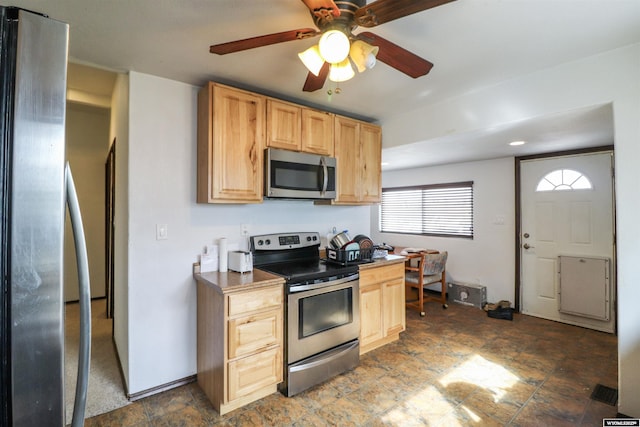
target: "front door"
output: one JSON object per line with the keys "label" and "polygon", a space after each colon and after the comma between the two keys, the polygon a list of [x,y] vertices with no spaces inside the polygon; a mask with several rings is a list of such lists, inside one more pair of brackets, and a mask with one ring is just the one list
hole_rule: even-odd
{"label": "front door", "polygon": [[[611,151],[595,153],[529,160],[523,160],[520,165],[521,197],[520,259],[521,265],[521,311],[525,314],[613,333],[615,329],[614,235],[612,156]],[[576,265],[588,269],[601,264],[609,271],[598,276],[588,272],[586,277],[579,278],[581,273],[568,275]],[[595,303],[598,312],[607,313],[601,317],[590,315]],[[566,263],[578,259],[579,264]],[[561,275],[561,265],[566,266]],[[569,305],[571,310],[563,309]]]}

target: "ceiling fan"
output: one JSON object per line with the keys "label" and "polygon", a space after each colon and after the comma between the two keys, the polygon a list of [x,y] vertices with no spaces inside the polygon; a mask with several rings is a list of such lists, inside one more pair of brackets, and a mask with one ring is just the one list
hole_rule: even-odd
{"label": "ceiling fan", "polygon": [[366,5],[366,0],[302,0],[310,10],[317,29],[303,28],[223,43],[210,46],[210,52],[221,55],[278,43],[321,36],[319,43],[298,54],[309,71],[303,90],[311,92],[322,88],[327,78],[337,82],[348,80],[355,74],[352,64],[361,72],[373,66],[377,59],[412,78],[416,78],[427,74],[433,67],[432,63],[381,37],[367,31],[356,34],[352,32],[359,26],[369,28],[406,16],[451,2],[456,0],[376,0]]}

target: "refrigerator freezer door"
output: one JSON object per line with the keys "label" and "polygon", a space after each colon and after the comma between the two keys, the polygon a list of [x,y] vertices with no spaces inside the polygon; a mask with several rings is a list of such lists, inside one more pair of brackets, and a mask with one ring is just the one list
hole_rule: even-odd
{"label": "refrigerator freezer door", "polygon": [[10,273],[11,310],[11,364],[13,391],[12,402],[13,426],[65,426],[64,395],[64,306],[62,298],[63,288],[63,238],[65,214],[64,164],[65,158],[65,119],[68,31],[68,25],[24,11],[20,11],[18,29],[11,171],[10,205],[11,260]]}

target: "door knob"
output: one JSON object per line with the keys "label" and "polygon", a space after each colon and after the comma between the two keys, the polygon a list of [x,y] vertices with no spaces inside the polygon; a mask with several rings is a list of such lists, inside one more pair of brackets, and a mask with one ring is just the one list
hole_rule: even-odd
{"label": "door knob", "polygon": [[527,243],[526,242],[523,246],[524,249],[527,249],[534,248],[534,246],[532,246]]}

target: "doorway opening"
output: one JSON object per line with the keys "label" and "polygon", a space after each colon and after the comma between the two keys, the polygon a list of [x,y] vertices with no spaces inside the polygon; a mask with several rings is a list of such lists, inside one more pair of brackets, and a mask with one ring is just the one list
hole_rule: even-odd
{"label": "doorway opening", "polygon": [[[74,174],[86,238],[90,273],[92,322],[91,355],[87,401],[85,416],[89,417],[108,412],[128,404],[123,377],[113,337],[113,300],[108,298],[113,288],[113,270],[109,268],[109,255],[113,261],[113,251],[109,251],[108,242],[109,234],[104,226],[109,217],[107,207],[113,208],[113,199],[109,205],[107,192],[109,176],[105,171],[105,161],[115,149],[110,143],[111,121],[111,101],[117,73],[77,64],[68,63],[67,93],[66,155]],[[67,420],[71,418],[76,379],[79,332],[79,312],[77,290],[77,272],[74,265],[65,266],[65,353],[65,398]],[[75,261],[75,249],[70,232],[65,232],[65,263]]]}

